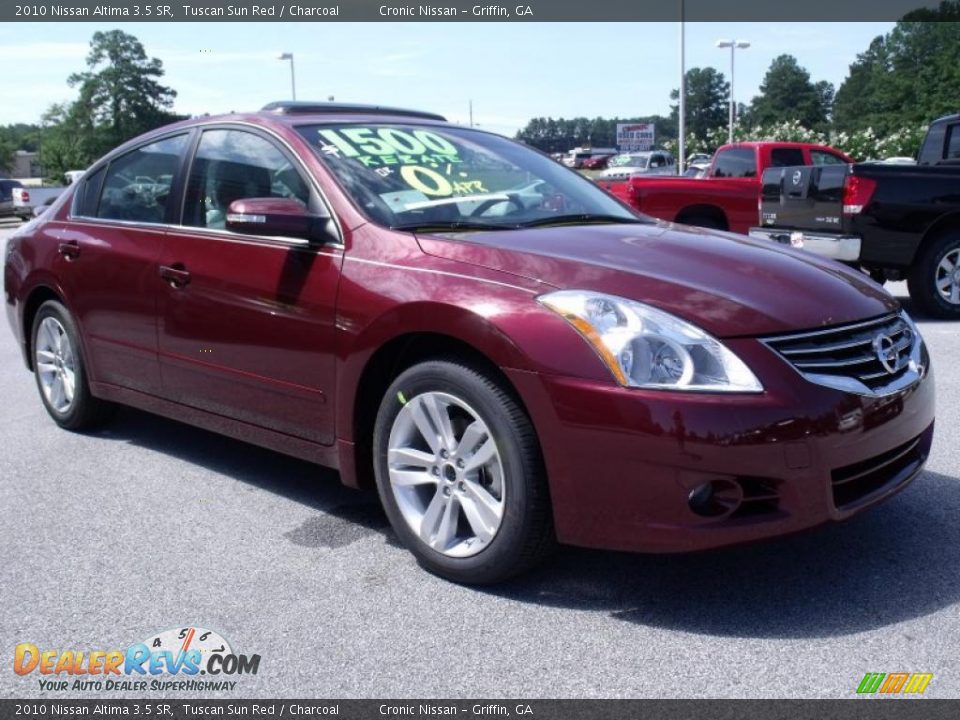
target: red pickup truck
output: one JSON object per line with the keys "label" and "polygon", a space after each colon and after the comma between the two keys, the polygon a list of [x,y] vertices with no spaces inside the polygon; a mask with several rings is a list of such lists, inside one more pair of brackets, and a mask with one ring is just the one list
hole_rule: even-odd
{"label": "red pickup truck", "polygon": [[707,175],[702,178],[659,176],[637,176],[617,181],[597,180],[599,185],[630,205],[648,215],[665,220],[691,225],[727,230],[744,234],[758,222],[758,206],[763,171],[769,167],[781,167],[797,165],[827,165],[852,163],[851,159],[840,151],[827,146],[792,142],[742,142],[721,146],[715,153]]}

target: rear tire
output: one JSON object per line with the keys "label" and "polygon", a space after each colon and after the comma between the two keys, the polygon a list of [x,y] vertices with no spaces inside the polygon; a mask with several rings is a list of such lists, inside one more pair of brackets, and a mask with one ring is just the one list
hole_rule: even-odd
{"label": "rear tire", "polygon": [[35,315],[31,335],[34,373],[41,399],[49,415],[60,427],[73,431],[85,431],[97,428],[109,417],[113,408],[110,404],[93,396],[90,391],[76,324],[64,306],[59,301],[51,300],[42,304]]}
{"label": "rear tire", "polygon": [[727,229],[719,218],[709,215],[704,214],[702,215],[692,215],[677,221],[682,224],[709,229],[725,231]]}
{"label": "rear tire", "polygon": [[960,319],[960,232],[954,231],[933,239],[921,249],[908,276],[908,286],[911,297],[924,312],[936,318],[949,319]]}
{"label": "rear tire", "polygon": [[427,570],[457,583],[490,584],[510,578],[536,565],[555,545],[548,491],[539,444],[530,420],[514,398],[491,375],[456,361],[437,360],[420,363],[403,372],[389,387],[380,406],[373,435],[375,475],[380,498],[397,536]]}

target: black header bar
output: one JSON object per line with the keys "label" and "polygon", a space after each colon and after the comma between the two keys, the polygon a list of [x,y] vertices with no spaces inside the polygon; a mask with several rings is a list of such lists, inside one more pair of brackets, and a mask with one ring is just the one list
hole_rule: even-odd
{"label": "black header bar", "polygon": [[467,0],[431,0],[422,3],[375,0],[260,0],[155,0],[151,2],[136,0],[40,0],[34,3],[5,0],[0,5],[0,22],[296,22],[590,22],[675,22],[681,19],[692,22],[748,21],[768,22],[799,21],[843,22],[900,20],[909,13],[935,9],[939,3],[920,0],[805,0],[801,2],[786,0],[588,0],[527,0],[523,2],[478,3]]}

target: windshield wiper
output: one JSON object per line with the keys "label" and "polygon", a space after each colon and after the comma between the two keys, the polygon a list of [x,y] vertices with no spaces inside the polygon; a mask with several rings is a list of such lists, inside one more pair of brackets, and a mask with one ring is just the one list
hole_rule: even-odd
{"label": "windshield wiper", "polygon": [[404,231],[419,232],[439,231],[462,230],[484,231],[489,230],[506,230],[513,229],[517,226],[506,224],[483,223],[463,221],[435,221],[431,222],[410,223],[391,226],[391,229]]}
{"label": "windshield wiper", "polygon": [[541,218],[518,224],[513,227],[522,228],[529,228],[547,226],[555,224],[605,223],[618,224],[650,224],[650,221],[634,217],[586,213],[582,214],[559,215]]}

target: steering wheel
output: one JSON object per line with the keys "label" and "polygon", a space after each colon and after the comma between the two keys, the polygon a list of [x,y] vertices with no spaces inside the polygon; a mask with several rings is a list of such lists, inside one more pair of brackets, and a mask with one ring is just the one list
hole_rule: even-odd
{"label": "steering wheel", "polygon": [[481,217],[487,210],[496,205],[504,202],[508,202],[516,206],[521,212],[527,209],[520,200],[516,194],[509,194],[501,198],[491,198],[483,201],[467,216],[473,218]]}

